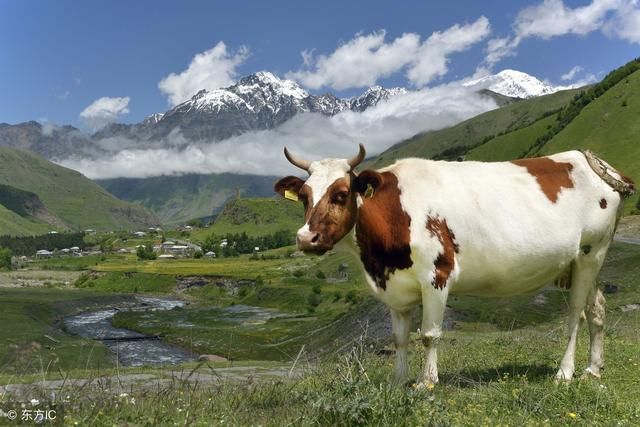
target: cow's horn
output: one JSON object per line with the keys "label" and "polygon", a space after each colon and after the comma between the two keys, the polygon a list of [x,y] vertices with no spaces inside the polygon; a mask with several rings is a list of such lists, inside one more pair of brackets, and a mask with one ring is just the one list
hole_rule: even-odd
{"label": "cow's horn", "polygon": [[311,163],[310,161],[302,159],[298,159],[291,155],[287,148],[285,146],[284,148],[284,153],[287,160],[295,166],[300,168],[306,171],[308,171]]}
{"label": "cow's horn", "polygon": [[354,168],[358,165],[365,159],[366,153],[365,147],[360,142],[359,147],[359,153],[348,161],[349,166],[353,169]]}

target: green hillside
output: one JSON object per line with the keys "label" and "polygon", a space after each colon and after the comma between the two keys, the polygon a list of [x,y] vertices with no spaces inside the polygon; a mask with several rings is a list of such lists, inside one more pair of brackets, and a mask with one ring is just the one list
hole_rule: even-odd
{"label": "green hillside", "polygon": [[0,235],[12,235],[16,236],[21,235],[37,235],[46,233],[54,228],[50,225],[35,218],[29,217],[23,217],[11,210],[0,204]]}
{"label": "green hillside", "polygon": [[0,184],[4,190],[0,194],[0,234],[23,235],[37,234],[53,229],[132,229],[157,223],[157,219],[141,207],[117,199],[99,186],[77,172],[54,164],[31,152],[0,146]]}
{"label": "green hillside", "polygon": [[210,234],[223,235],[230,233],[245,233],[252,237],[269,235],[282,230],[294,232],[302,225],[303,209],[302,203],[297,203],[278,198],[241,198],[231,200],[227,203],[214,222],[210,227],[192,232],[192,239],[201,241]]}
{"label": "green hillside", "polygon": [[479,115],[448,128],[417,135],[410,139],[393,146],[368,163],[369,166],[379,167],[393,163],[396,159],[407,157],[440,158],[453,158],[465,153],[471,147],[477,146],[496,136],[527,126],[546,115],[558,110],[567,103],[577,94],[579,90],[568,90],[541,97],[515,102],[494,110]]}
{"label": "green hillside", "polygon": [[141,204],[158,216],[164,224],[174,224],[183,223],[190,219],[209,217],[217,214],[227,201],[240,191],[241,195],[247,197],[263,197],[273,195],[273,183],[276,177],[259,177],[246,175],[226,174],[219,174],[203,175],[192,174],[179,176],[163,176],[140,179],[124,178],[96,181],[105,189],[120,199]]}
{"label": "green hillside", "polygon": [[541,149],[540,154],[547,154],[577,148],[590,149],[640,184],[640,71],[637,71],[621,81],[583,109],[579,115]]}
{"label": "green hillside", "polygon": [[[465,158],[469,160],[495,161],[549,154],[575,149],[590,149],[640,184],[640,89],[640,64],[635,60],[611,73],[599,84],[580,94],[560,113],[545,117],[528,126],[492,139],[467,153]],[[627,211],[632,209],[638,198],[632,198],[627,204]],[[566,122],[563,127],[563,118]]]}
{"label": "green hillside", "polygon": [[[608,74],[600,83],[584,89],[563,92],[508,105],[499,109],[477,116],[451,128],[419,136],[396,146],[373,161],[377,165],[388,164],[393,158],[410,156],[453,159],[462,155],[466,160],[499,161],[543,155],[575,149],[590,149],[640,184],[640,62],[634,60]],[[639,199],[635,197],[628,201],[626,210],[630,211]],[[466,131],[469,139],[466,143],[459,140]],[[444,149],[450,141],[451,147]],[[511,116],[515,121],[506,120]]]}

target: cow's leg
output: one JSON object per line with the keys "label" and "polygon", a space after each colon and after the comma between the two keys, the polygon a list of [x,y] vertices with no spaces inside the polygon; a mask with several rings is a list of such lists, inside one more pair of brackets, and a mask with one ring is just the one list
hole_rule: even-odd
{"label": "cow's leg", "polygon": [[589,364],[584,373],[600,379],[601,371],[604,365],[604,333],[605,307],[605,299],[600,289],[594,288],[590,294],[586,311],[590,334],[590,351]]}
{"label": "cow's leg", "polygon": [[393,382],[394,385],[402,385],[407,381],[408,375],[408,366],[407,355],[412,315],[413,311],[402,312],[391,309],[392,331],[392,337],[396,350],[395,364]]}
{"label": "cow's leg", "polygon": [[437,352],[437,346],[441,337],[442,331],[442,326],[448,291],[447,289],[436,289],[430,284],[422,285],[422,300],[423,308],[422,323],[420,333],[420,337],[424,346],[425,356],[425,363],[423,373],[417,385],[418,389],[438,383]]}
{"label": "cow's leg", "polygon": [[581,255],[576,261],[573,268],[569,304],[568,332],[569,336],[568,345],[556,376],[557,381],[570,381],[573,377],[575,369],[575,352],[580,319],[587,302],[589,294],[596,292],[595,288],[596,278],[608,249],[608,244],[606,246],[593,251],[588,255]]}

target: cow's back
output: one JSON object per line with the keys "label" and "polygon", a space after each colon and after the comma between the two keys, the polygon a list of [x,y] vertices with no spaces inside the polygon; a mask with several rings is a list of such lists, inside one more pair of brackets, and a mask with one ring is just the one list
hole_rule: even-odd
{"label": "cow's back", "polygon": [[443,250],[442,240],[433,231],[433,224],[446,224],[456,248],[454,268],[448,272],[452,293],[508,295],[535,289],[551,281],[566,269],[581,252],[600,242],[608,241],[613,231],[621,202],[620,196],[594,173],[581,152],[571,151],[543,158],[509,162],[441,162],[418,159],[404,159],[387,168],[397,176],[402,206],[411,218],[411,247],[415,268],[428,267]]}

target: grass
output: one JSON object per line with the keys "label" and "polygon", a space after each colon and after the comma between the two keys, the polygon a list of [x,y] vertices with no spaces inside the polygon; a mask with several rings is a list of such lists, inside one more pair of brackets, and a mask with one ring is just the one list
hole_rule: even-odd
{"label": "grass", "polygon": [[[314,358],[340,338],[364,330],[346,320],[352,313],[356,319],[372,309],[369,302],[353,305],[332,299],[332,294],[358,288],[363,292],[362,277],[354,273],[348,284],[327,284],[316,275],[319,270],[328,275],[344,262],[355,262],[342,252],[321,258],[297,259],[260,284],[247,283],[248,291],[242,296],[219,292],[213,287],[195,288],[183,294],[194,302],[185,308],[164,312],[119,315],[115,322],[140,330],[165,333],[168,340],[201,351],[244,360],[231,365],[260,366],[266,362],[253,362],[256,358],[292,363],[305,345],[299,365],[311,370],[302,378],[224,380],[207,383],[169,380],[151,387],[127,389],[128,396],[122,397],[116,376],[142,372],[163,374],[162,368],[110,369],[108,355],[95,352],[100,370],[77,369],[87,363],[89,347],[73,336],[74,352],[65,353],[63,344],[57,352],[61,369],[38,372],[39,357],[22,350],[19,361],[31,360],[32,370],[19,366],[12,371],[3,368],[2,382],[26,382],[41,378],[115,376],[112,381],[95,381],[95,389],[68,387],[57,394],[65,402],[66,424],[93,425],[213,425],[572,425],[638,425],[640,416],[637,400],[640,390],[640,311],[623,311],[621,307],[640,301],[640,246],[613,243],[598,281],[617,284],[618,292],[607,295],[606,369],[602,380],[578,379],[569,385],[554,385],[552,378],[566,344],[567,293],[550,287],[543,292],[548,301],[540,306],[531,294],[507,299],[451,298],[450,305],[459,315],[455,330],[445,332],[439,352],[440,384],[431,391],[419,391],[409,387],[394,389],[387,385],[393,359],[373,353],[365,337],[349,343],[344,350],[316,362]],[[87,290],[37,289],[0,289],[1,321],[18,327],[0,331],[2,342],[13,339],[23,350],[30,341],[42,342],[43,331],[64,336],[55,327],[55,318],[77,307],[101,301],[105,294]],[[287,316],[252,324],[240,314],[223,314],[222,310],[233,302],[277,308]],[[107,284],[139,280],[176,280],[171,274],[152,276],[122,272],[104,273],[104,285],[93,288],[116,291]],[[410,372],[415,379],[422,366],[422,348],[414,333],[410,351]],[[587,359],[588,333],[584,325],[578,338],[577,368],[583,369]],[[170,368],[215,375],[216,369],[230,364],[191,364]],[[320,284],[322,301],[313,313],[307,311],[306,297]],[[233,272],[242,260],[218,260]],[[0,408],[10,404],[8,395],[0,396]],[[128,261],[132,269],[144,264]],[[18,364],[15,352],[11,363]],[[21,335],[9,336],[19,330]]]}
{"label": "grass", "polygon": [[108,272],[103,274],[83,274],[76,282],[76,286],[80,288],[84,288],[102,292],[133,293],[149,293],[160,294],[174,292],[176,281],[174,277],[167,275],[141,273],[121,272]]}
{"label": "grass", "polygon": [[234,199],[227,203],[212,225],[207,228],[194,229],[190,236],[192,240],[202,242],[208,236],[212,234],[221,235],[240,233],[245,233],[250,236],[262,236],[269,235],[281,230],[296,231],[303,216],[302,204],[282,199],[266,198],[255,198],[245,199]]}
{"label": "grass", "polygon": [[17,374],[63,370],[81,367],[85,368],[106,367],[113,365],[113,358],[105,347],[94,341],[68,335],[62,329],[61,320],[63,316],[73,313],[80,307],[88,307],[106,303],[119,299],[112,295],[108,295],[64,289],[36,288],[0,288],[0,299],[2,306],[0,313],[0,324],[4,325],[0,330],[0,340],[3,344],[0,348],[0,370],[5,374]]}

